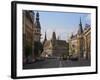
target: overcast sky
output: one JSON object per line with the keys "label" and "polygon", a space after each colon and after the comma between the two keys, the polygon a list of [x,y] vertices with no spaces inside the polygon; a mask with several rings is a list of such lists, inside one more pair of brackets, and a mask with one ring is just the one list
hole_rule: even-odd
{"label": "overcast sky", "polygon": [[67,40],[72,33],[75,34],[76,34],[79,26],[80,20],[80,16],[81,18],[81,19],[83,27],[84,29],[84,25],[87,24],[92,25],[89,23],[91,23],[91,19],[89,18],[91,18],[91,14],[87,13],[69,13],[65,12],[67,13],[59,12],[40,12],[39,10],[40,17],[41,31],[42,37],[41,35],[42,39],[41,40],[45,39],[44,38],[45,30],[46,32],[48,41],[49,40],[50,40],[52,36],[52,32],[55,31],[56,33],[57,38],[59,35],[60,39],[65,40]]}

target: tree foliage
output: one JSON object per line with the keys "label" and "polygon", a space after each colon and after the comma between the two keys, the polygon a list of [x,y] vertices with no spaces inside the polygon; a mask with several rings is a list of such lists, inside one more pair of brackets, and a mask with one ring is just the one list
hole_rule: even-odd
{"label": "tree foliage", "polygon": [[32,55],[32,47],[30,45],[26,45],[25,48],[25,54],[27,58],[31,53]]}
{"label": "tree foliage", "polygon": [[42,52],[43,50],[43,46],[41,42],[35,42],[34,45],[34,52],[35,56],[39,56]]}

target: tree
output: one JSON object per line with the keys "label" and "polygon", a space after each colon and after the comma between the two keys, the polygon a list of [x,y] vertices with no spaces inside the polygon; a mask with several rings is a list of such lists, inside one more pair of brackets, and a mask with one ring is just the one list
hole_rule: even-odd
{"label": "tree", "polygon": [[26,45],[25,48],[25,53],[26,57],[27,57],[32,54],[32,47],[30,45]]}
{"label": "tree", "polygon": [[41,42],[35,42],[34,45],[34,52],[35,56],[40,56],[43,50],[43,46]]}

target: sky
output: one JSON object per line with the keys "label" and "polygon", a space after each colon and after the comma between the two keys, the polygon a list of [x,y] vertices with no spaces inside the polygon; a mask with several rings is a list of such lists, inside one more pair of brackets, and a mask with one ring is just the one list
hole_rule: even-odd
{"label": "sky", "polygon": [[38,11],[40,16],[41,31],[41,35],[42,33],[41,37],[41,41],[45,40],[44,39],[45,33],[46,31],[47,39],[50,40],[52,36],[52,32],[55,31],[56,33],[56,37],[60,36],[58,37],[62,40],[68,40],[72,33],[75,34],[76,34],[79,27],[80,19],[81,17],[82,24],[84,29],[85,24],[87,24],[91,25],[91,21],[90,17],[91,19],[91,14],[87,13],[76,13],[62,12],[48,12]]}

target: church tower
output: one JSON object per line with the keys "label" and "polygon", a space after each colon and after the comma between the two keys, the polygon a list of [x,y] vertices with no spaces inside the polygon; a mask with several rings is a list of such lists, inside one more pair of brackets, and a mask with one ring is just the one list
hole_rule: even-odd
{"label": "church tower", "polygon": [[55,41],[56,39],[56,33],[54,31],[52,35],[52,40]]}
{"label": "church tower", "polygon": [[80,18],[80,22],[78,31],[78,35],[82,34],[83,32],[82,24],[81,20],[81,16]]}
{"label": "church tower", "polygon": [[36,15],[35,28],[34,29],[35,41],[40,42],[41,32],[41,27],[39,19],[39,13],[37,11]]}
{"label": "church tower", "polygon": [[80,20],[78,32],[78,45],[79,49],[78,47],[79,51],[78,49],[79,57],[82,58],[83,58],[83,54],[84,56],[83,52],[84,46],[83,48],[84,43],[83,36],[83,30],[82,26],[81,17]]}
{"label": "church tower", "polygon": [[55,46],[56,42],[56,33],[54,31],[52,35],[52,41],[51,39],[53,47]]}
{"label": "church tower", "polygon": [[40,28],[41,29],[39,18],[39,13],[37,11],[36,16],[36,24],[37,28]]}
{"label": "church tower", "polygon": [[46,33],[45,31],[45,37],[43,42],[43,46],[47,40]]}

